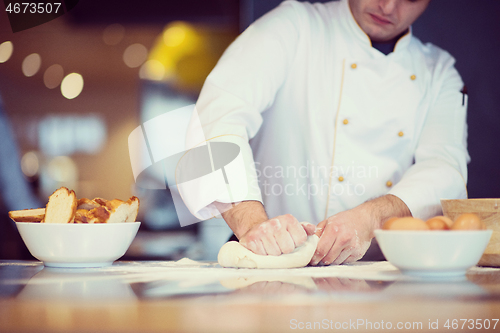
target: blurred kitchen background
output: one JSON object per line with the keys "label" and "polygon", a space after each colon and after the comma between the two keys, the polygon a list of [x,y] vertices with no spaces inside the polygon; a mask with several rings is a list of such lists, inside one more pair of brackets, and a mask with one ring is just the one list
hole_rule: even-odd
{"label": "blurred kitchen background", "polygon": [[[0,163],[17,162],[33,196],[25,201],[44,206],[49,195],[61,185],[75,190],[79,198],[127,199],[134,194],[142,200],[138,221],[143,222],[139,233],[124,259],[178,259],[186,256],[197,260],[214,260],[219,248],[232,233],[222,220],[211,220],[181,228],[169,192],[164,190],[145,190],[135,186],[128,151],[128,136],[137,126],[165,112],[194,103],[205,79],[226,47],[253,21],[279,4],[281,0],[152,0],[148,1],[80,0],[77,6],[67,14],[45,24],[13,34],[2,2],[0,6],[0,95],[3,102],[3,110],[17,148],[17,156],[0,156]],[[500,50],[500,2],[487,0],[440,0],[431,2],[429,9],[414,26],[414,32],[423,42],[432,42],[449,51],[458,60],[456,65],[468,87],[469,97],[469,149],[472,160],[469,166],[469,197],[499,197],[500,171],[500,156],[498,152],[500,116],[500,63],[497,58]],[[11,194],[1,179],[15,179],[9,174],[0,178],[0,259],[31,259],[7,213],[12,207]],[[3,146],[9,133],[0,133]]]}

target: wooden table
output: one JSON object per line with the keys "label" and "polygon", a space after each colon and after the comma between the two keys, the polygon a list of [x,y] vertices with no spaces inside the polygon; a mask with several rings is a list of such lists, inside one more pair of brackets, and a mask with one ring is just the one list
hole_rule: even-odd
{"label": "wooden table", "polygon": [[361,263],[332,267],[312,267],[288,270],[272,270],[224,269],[213,263],[199,264],[192,262],[117,262],[110,267],[85,269],[48,269],[38,262],[28,261],[0,261],[0,332],[242,332],[351,331],[368,332],[375,331],[442,332],[487,331],[500,331],[500,269],[474,267],[464,277],[452,278],[426,279],[405,276],[387,262]]}

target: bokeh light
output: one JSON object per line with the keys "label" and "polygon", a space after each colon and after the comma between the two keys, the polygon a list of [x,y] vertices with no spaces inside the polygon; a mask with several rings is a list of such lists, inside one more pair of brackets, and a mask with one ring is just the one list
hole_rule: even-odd
{"label": "bokeh light", "polygon": [[62,95],[68,99],[72,99],[77,97],[82,91],[83,90],[84,82],[83,78],[80,74],[76,73],[71,73],[64,77],[64,78],[61,83],[61,91]]}
{"label": "bokeh light", "polygon": [[164,78],[165,74],[165,68],[163,64],[159,61],[154,59],[153,59],[146,61],[141,67],[141,68],[139,72],[139,78],[147,80],[160,81]]}
{"label": "bokeh light", "polygon": [[123,55],[123,59],[126,65],[131,68],[135,68],[141,66],[146,60],[148,56],[148,52],[147,48],[143,45],[139,43],[136,43],[131,45],[127,47]]}
{"label": "bokeh light", "polygon": [[105,44],[110,45],[116,45],[121,42],[125,35],[125,28],[120,24],[111,24],[104,29],[103,34],[103,40]]}
{"label": "bokeh light", "polygon": [[58,64],[54,64],[49,67],[45,70],[43,80],[44,78],[44,83],[47,88],[52,89],[56,88],[61,82],[64,76],[64,71],[62,66]]}
{"label": "bokeh light", "polygon": [[76,164],[74,160],[67,156],[56,156],[50,160],[47,166],[48,176],[53,180],[57,182],[70,182],[78,180],[78,169]]}
{"label": "bokeh light", "polygon": [[0,44],[0,63],[3,63],[7,61],[11,56],[13,52],[13,45],[11,41],[6,41]]}
{"label": "bokeh light", "polygon": [[30,77],[35,75],[39,70],[41,66],[41,58],[39,54],[35,53],[29,55],[23,60],[22,67],[22,71],[25,76]]}
{"label": "bokeh light", "polygon": [[164,42],[167,46],[174,47],[181,45],[185,40],[186,38],[186,34],[187,34],[186,30],[183,26],[179,25],[180,26],[172,26],[165,30],[163,34],[163,38]]}
{"label": "bokeh light", "polygon": [[38,174],[40,168],[40,164],[38,156],[35,152],[31,151],[26,153],[25,153],[21,159],[21,168],[24,175],[28,177],[32,177]]}
{"label": "bokeh light", "polygon": [[[178,78],[177,71],[179,61],[184,58],[193,54],[196,50],[201,51],[201,40],[200,36],[194,27],[186,22],[176,21],[166,26],[164,30],[155,43],[149,55],[148,62],[141,69],[140,77],[145,79],[158,80],[161,74],[161,80],[170,80]],[[210,57],[207,53],[203,52],[205,56]],[[163,66],[161,68],[157,62]]]}

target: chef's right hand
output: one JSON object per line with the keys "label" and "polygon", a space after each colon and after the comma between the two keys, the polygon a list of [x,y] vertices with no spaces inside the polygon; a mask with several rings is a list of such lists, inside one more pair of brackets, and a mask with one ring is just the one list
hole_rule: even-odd
{"label": "chef's right hand", "polygon": [[303,244],[307,239],[307,237],[314,234],[316,230],[316,226],[307,222],[300,223],[292,214],[287,214],[276,217],[255,225],[248,230],[239,240],[241,244],[253,252],[260,255],[274,255],[276,256],[292,252],[295,248]]}

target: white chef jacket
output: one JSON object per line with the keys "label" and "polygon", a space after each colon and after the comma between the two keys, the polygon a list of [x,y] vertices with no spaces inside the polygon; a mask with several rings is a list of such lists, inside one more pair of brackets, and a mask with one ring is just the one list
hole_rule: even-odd
{"label": "white chef jacket", "polygon": [[[255,22],[232,43],[206,80],[196,105],[196,109],[207,140],[233,142],[239,145],[245,161],[247,179],[230,180],[248,182],[248,194],[242,199],[262,201],[270,217],[290,213],[300,220],[317,224],[325,218],[382,195],[393,194],[405,202],[414,217],[426,219],[441,212],[440,199],[466,198],[467,164],[469,157],[466,145],[466,96],[461,93],[464,84],[454,66],[454,59],[445,51],[431,44],[424,44],[409,32],[398,41],[393,52],[386,56],[371,46],[370,40],[353,18],[347,0],[324,3],[287,1]],[[196,195],[184,194],[183,198],[190,211],[199,218],[205,219],[217,214],[213,201],[230,202],[227,196],[204,192],[202,188]]]}

